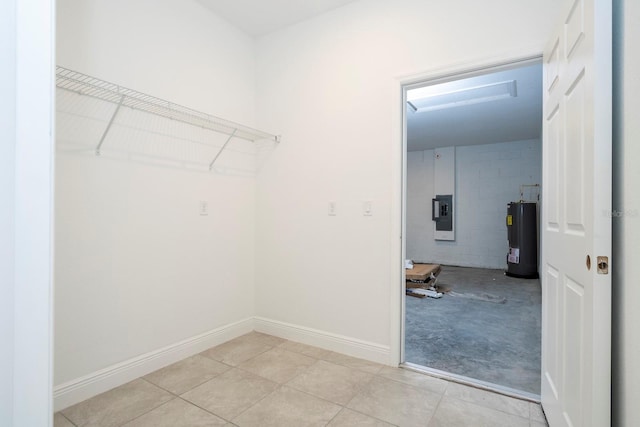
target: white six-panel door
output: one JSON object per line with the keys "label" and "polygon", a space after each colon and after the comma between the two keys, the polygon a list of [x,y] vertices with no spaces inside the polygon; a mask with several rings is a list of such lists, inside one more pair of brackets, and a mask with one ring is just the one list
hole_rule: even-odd
{"label": "white six-panel door", "polygon": [[563,18],[544,55],[543,193],[541,234],[542,252],[541,272],[543,303],[542,332],[542,404],[551,427],[568,426],[610,426],[610,417],[611,231],[611,0],[572,0],[560,2],[553,15],[561,14]]}

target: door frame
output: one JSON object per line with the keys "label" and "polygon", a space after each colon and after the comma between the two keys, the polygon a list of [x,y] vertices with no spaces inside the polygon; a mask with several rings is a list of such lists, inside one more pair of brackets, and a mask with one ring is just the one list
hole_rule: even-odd
{"label": "door frame", "polygon": [[[404,363],[405,331],[405,297],[406,281],[404,263],[406,256],[406,181],[407,163],[406,107],[406,91],[413,86],[426,83],[442,83],[485,73],[490,70],[497,71],[519,65],[536,62],[542,62],[542,49],[531,48],[473,60],[430,70],[398,76],[393,80],[393,113],[392,169],[391,244],[390,313],[390,365],[399,366]],[[463,378],[453,375],[449,379],[459,382],[465,382]],[[480,381],[472,382],[484,388],[491,388]],[[512,394],[505,390],[494,390],[506,394]],[[542,243],[539,249],[542,253]],[[543,259],[541,253],[539,259]],[[519,395],[521,397],[532,397]]]}
{"label": "door frame", "polygon": [[2,384],[0,391],[0,416],[11,425],[53,426],[53,257],[54,127],[55,83],[54,79],[55,59],[55,0],[29,0],[0,7],[3,12],[8,9],[12,13],[7,30],[15,57],[8,65],[14,98],[0,100],[2,110],[14,113],[8,144],[14,156],[1,162],[9,167],[10,189],[0,195],[3,205],[0,209],[10,217],[9,255],[12,268],[7,274],[2,273],[2,281],[8,276],[7,284],[0,287],[0,296],[13,311],[7,315],[10,333],[1,337],[0,357],[12,376],[11,384]]}

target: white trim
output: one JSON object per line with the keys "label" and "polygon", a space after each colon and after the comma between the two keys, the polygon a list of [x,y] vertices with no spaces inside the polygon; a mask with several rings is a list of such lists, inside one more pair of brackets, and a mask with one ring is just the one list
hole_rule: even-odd
{"label": "white trim", "polygon": [[0,116],[2,120],[0,124],[0,181],[0,240],[0,419],[9,426],[13,425],[13,410],[14,400],[13,395],[14,333],[14,274],[15,220],[14,216],[15,198],[15,172],[16,122],[15,118],[16,98],[16,54],[15,50],[16,30],[15,1],[0,2],[0,39],[3,45],[0,49],[0,94]]}
{"label": "white trim", "polygon": [[443,379],[447,381],[465,385],[475,388],[488,391],[510,397],[522,400],[526,400],[535,403],[540,404],[540,395],[535,394],[484,381],[452,373],[407,362],[401,365],[402,368],[437,378]]}
{"label": "white trim", "polygon": [[[414,86],[418,87],[423,86],[427,81],[431,84],[438,82],[446,82],[460,79],[461,76],[481,74],[488,70],[504,68],[511,68],[515,66],[523,65],[529,62],[539,62],[542,57],[543,46],[519,49],[519,50],[482,58],[477,58],[448,65],[418,72],[399,74],[395,77],[394,81],[398,82],[401,86]],[[398,107],[402,113],[404,104]]]}
{"label": "white trim", "polygon": [[454,80],[465,74],[476,74],[482,71],[542,60],[542,46],[531,46],[515,51],[510,51],[489,57],[472,59],[472,60],[420,72],[408,73],[396,76],[393,80],[392,111],[392,188],[391,211],[391,243],[400,235],[400,247],[391,244],[391,276],[389,281],[390,299],[390,352],[391,364],[398,365],[404,362],[404,328],[405,308],[404,304],[405,280],[403,264],[405,255],[406,241],[405,195],[406,189],[406,116],[406,90],[413,85],[420,85],[426,82],[445,81]]}
{"label": "white trim", "polygon": [[404,267],[405,251],[405,219],[404,207],[406,180],[406,122],[403,107],[406,103],[406,94],[404,88],[404,80],[399,78],[392,81],[393,104],[391,157],[392,165],[391,206],[391,217],[390,256],[391,262],[390,271],[391,275],[389,279],[390,286],[390,349],[391,365],[398,366],[404,359],[404,348],[405,344],[404,319],[405,308],[403,296],[405,292],[405,271]]}
{"label": "white trim", "polygon": [[49,426],[53,424],[52,400],[53,367],[53,257],[54,127],[54,92],[53,65],[55,58],[55,0],[24,0],[15,2],[15,123],[16,129],[15,138],[14,238],[13,322],[14,329],[13,360],[13,426]]}
{"label": "white trim", "polygon": [[53,393],[54,401],[54,411],[59,411],[101,393],[109,390],[203,351],[255,330],[275,336],[383,364],[394,364],[391,361],[389,347],[314,329],[258,317],[254,317],[233,323],[127,360],[54,387]]}
{"label": "white trim", "polygon": [[260,332],[301,343],[325,349],[379,363],[388,365],[391,364],[389,347],[365,341],[331,333],[301,326],[264,318],[255,317],[255,330]]}
{"label": "white trim", "polygon": [[248,318],[187,339],[122,362],[54,387],[54,410],[59,411],[84,400],[145,375],[186,358],[250,332],[255,328],[253,318]]}

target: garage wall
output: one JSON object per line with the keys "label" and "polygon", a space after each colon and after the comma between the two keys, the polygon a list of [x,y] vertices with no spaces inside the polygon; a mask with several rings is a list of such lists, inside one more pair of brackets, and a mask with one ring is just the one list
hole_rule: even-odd
{"label": "garage wall", "polygon": [[[433,150],[409,152],[407,158],[407,258],[415,261],[469,267],[504,269],[506,265],[506,255],[508,250],[505,220],[507,203],[520,200],[520,184],[541,184],[541,140],[527,140],[502,143],[456,147],[455,208],[456,241],[442,241],[434,240],[433,222],[431,218],[431,199],[435,196],[434,189]],[[531,197],[528,190],[524,197]]]}

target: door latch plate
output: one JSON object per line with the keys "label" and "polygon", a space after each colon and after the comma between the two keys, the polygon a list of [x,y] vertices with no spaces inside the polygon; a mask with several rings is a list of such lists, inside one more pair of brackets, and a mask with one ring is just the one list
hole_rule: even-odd
{"label": "door latch plate", "polygon": [[609,273],[609,261],[607,256],[598,256],[597,259],[597,273],[599,274],[603,274],[605,275]]}

